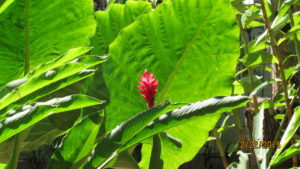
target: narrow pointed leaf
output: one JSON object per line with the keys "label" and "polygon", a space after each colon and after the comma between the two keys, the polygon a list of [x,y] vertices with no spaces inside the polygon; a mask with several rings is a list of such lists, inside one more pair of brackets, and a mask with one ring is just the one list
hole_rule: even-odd
{"label": "narrow pointed leaf", "polygon": [[278,165],[291,158],[294,156],[295,156],[299,154],[300,154],[300,142],[298,142],[292,145],[278,156],[278,158],[274,161],[274,165]]}
{"label": "narrow pointed leaf", "polygon": [[269,165],[271,166],[275,166],[277,164],[274,162],[278,161],[278,158],[281,153],[289,142],[290,140],[293,136],[299,127],[300,125],[300,107],[297,107],[295,110],[293,115],[281,139],[280,144],[280,148],[276,150],[276,151],[271,160]]}

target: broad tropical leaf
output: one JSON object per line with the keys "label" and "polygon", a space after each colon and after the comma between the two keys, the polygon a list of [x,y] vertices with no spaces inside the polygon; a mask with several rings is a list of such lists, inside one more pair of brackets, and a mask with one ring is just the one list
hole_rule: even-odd
{"label": "broad tropical leaf", "polygon": [[114,4],[110,5],[108,11],[97,11],[96,14],[97,27],[95,36],[91,40],[91,44],[94,48],[92,49],[92,53],[98,55],[103,55],[108,53],[108,49],[109,45],[113,42],[123,28],[127,26],[136,20],[140,15],[151,12],[151,4],[147,2],[143,2],[127,1],[126,4]]}
{"label": "broad tropical leaf", "polygon": [[[12,90],[7,94],[0,100],[0,110],[19,100],[25,98],[27,95],[32,100],[45,95],[46,94],[50,93],[75,82],[87,76],[94,71],[90,70],[86,70],[86,69],[99,64],[105,61],[105,58],[96,56],[84,56],[74,61],[67,63],[53,69],[45,71],[43,74],[36,73],[37,75],[32,77],[28,80],[22,84]],[[41,88],[48,86],[45,90]],[[70,78],[71,75],[75,75],[74,77]],[[22,101],[27,101],[28,97],[27,99]]]}
{"label": "broad tropical leaf", "polygon": [[73,110],[80,108],[101,104],[103,102],[87,96],[81,95],[74,95],[72,96],[68,96],[61,98],[55,98],[51,100],[44,102],[39,102],[27,105],[10,110],[7,114],[6,118],[0,121],[0,143],[31,126],[45,118],[53,114]]}
{"label": "broad tropical leaf", "polygon": [[[156,103],[170,98],[175,102],[183,102],[187,103],[210,98],[216,96],[231,95],[232,80],[234,76],[239,53],[238,49],[239,43],[238,29],[235,19],[235,12],[232,7],[229,0],[212,1],[208,0],[177,0],[171,3],[158,5],[154,12],[143,15],[134,22],[122,30],[116,39],[109,47],[109,54],[110,58],[106,64],[102,66],[103,78],[108,89],[109,104],[106,108],[106,130],[110,131],[119,123],[128,119],[136,113],[141,112],[147,108],[146,104],[140,95],[137,88],[137,84],[139,77],[145,69],[154,72],[159,82],[159,88]],[[187,141],[189,138],[182,135],[196,135],[201,131],[200,127],[196,129],[190,122],[181,126],[181,131],[175,130],[170,134],[176,138]],[[202,145],[190,145],[189,150],[174,153],[181,157],[190,161]],[[218,120],[219,116],[215,116],[211,119],[213,123]],[[171,157],[164,156],[171,162]],[[172,165],[166,164],[165,166],[172,168]],[[118,105],[127,105],[121,107]]]}
{"label": "broad tropical leaf", "polygon": [[[159,91],[157,101],[159,103],[163,100],[170,98],[175,102],[191,102],[220,95],[230,95],[231,89],[231,82],[235,71],[235,67],[239,53],[237,49],[239,45],[238,32],[235,20],[234,11],[231,6],[229,0],[222,0],[214,2],[207,0],[191,0],[187,1],[183,0],[177,0],[172,3],[158,5],[154,12],[140,17],[134,23],[123,29],[119,35],[109,48],[109,53],[110,59],[108,63],[103,65],[104,79],[109,88],[110,102],[106,109],[107,113],[107,119],[106,126],[109,131],[118,123],[127,119],[136,113],[146,109],[146,105],[137,90],[137,82],[140,76],[146,67],[150,72],[154,72],[159,82]],[[119,105],[126,103],[127,106],[120,108]],[[196,83],[189,83],[192,81]]]}
{"label": "broad tropical leaf", "polygon": [[32,0],[15,0],[0,14],[0,33],[1,37],[0,44],[0,57],[1,61],[0,66],[0,74],[1,78],[0,82],[0,86],[14,79],[18,78],[23,74],[24,70],[27,71],[42,63],[49,61],[71,48],[89,45],[89,38],[94,34],[96,25],[93,9],[93,1],[79,0],[74,1],[70,0],[58,0],[54,1],[42,0],[38,1]]}
{"label": "broad tropical leaf", "polygon": [[[108,53],[108,48],[111,42],[113,42],[123,28],[127,26],[133,22],[141,15],[146,13],[151,12],[151,4],[148,2],[136,2],[128,2],[125,4],[115,4],[109,5],[109,9],[106,11],[100,11],[96,12],[97,29],[95,36],[91,40],[91,44],[94,48],[91,51],[92,54],[100,55],[104,55]],[[98,99],[102,99],[108,101],[109,104],[109,96],[105,81],[104,80],[102,74],[102,65],[99,65],[97,70],[94,76],[87,80],[87,82],[83,87],[83,92]],[[89,111],[99,111],[102,107],[96,108],[89,108],[88,112]]]}

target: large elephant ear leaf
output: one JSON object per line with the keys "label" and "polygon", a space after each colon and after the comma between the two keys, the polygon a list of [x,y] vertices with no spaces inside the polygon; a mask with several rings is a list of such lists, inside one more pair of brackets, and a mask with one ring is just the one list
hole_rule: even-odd
{"label": "large elephant ear leaf", "polygon": [[0,74],[1,78],[0,82],[0,86],[14,79],[16,79],[26,71],[40,64],[48,61],[61,54],[69,49],[76,47],[89,45],[89,38],[94,34],[96,25],[93,9],[93,2],[85,0],[58,0],[54,1],[42,0],[17,0],[12,2],[0,16],[0,32],[1,36],[0,43]]}
{"label": "large elephant ear leaf", "polygon": [[[136,113],[146,109],[146,105],[144,101],[141,97],[136,86],[140,75],[146,68],[151,72],[153,72],[159,81],[159,89],[157,103],[170,98],[175,102],[192,102],[220,95],[230,95],[232,79],[234,75],[239,52],[238,48],[239,44],[238,29],[235,22],[234,10],[232,8],[229,0],[210,1],[210,0],[177,0],[172,3],[158,5],[154,12],[141,16],[133,23],[122,30],[116,39],[109,47],[109,53],[110,59],[103,67],[103,77],[107,86],[114,86],[109,88],[110,102],[106,109],[107,113],[107,119],[106,126],[108,130],[112,129],[118,123],[127,119]],[[126,103],[122,108],[118,105]]]}
{"label": "large elephant ear leaf", "polygon": [[92,53],[99,55],[103,55],[108,53],[109,44],[113,42],[121,30],[133,22],[141,15],[146,13],[151,12],[151,4],[147,2],[139,1],[129,1],[124,4],[114,4],[110,5],[108,11],[97,11],[96,14],[97,27],[95,36],[91,40],[91,44],[94,48],[92,49]]}

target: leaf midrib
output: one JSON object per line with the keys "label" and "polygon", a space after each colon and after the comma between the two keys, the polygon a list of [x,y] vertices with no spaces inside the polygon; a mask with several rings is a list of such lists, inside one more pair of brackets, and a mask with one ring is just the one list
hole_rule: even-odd
{"label": "leaf midrib", "polygon": [[194,44],[196,40],[196,38],[200,31],[202,27],[200,26],[203,24],[199,24],[198,28],[192,39],[188,44],[179,60],[176,65],[174,69],[170,75],[158,99],[158,103],[160,103],[162,100],[164,96],[168,90],[171,84],[171,83],[176,75],[177,72],[181,65],[185,59],[186,56],[188,52]]}
{"label": "leaf midrib", "polygon": [[25,14],[25,18],[24,31],[24,57],[25,55],[24,62],[24,75],[26,75],[30,70],[30,44],[29,40],[30,32],[29,24],[30,10],[29,8],[30,4],[30,0],[26,0],[24,1],[25,5],[24,10]]}

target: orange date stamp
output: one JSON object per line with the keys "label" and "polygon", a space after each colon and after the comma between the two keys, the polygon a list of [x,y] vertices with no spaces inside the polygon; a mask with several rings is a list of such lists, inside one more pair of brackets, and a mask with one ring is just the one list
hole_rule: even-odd
{"label": "orange date stamp", "polygon": [[248,139],[243,139],[238,142],[238,147],[241,149],[276,149],[280,148],[281,144],[280,146],[280,141],[266,141],[262,140],[260,141],[256,141]]}

